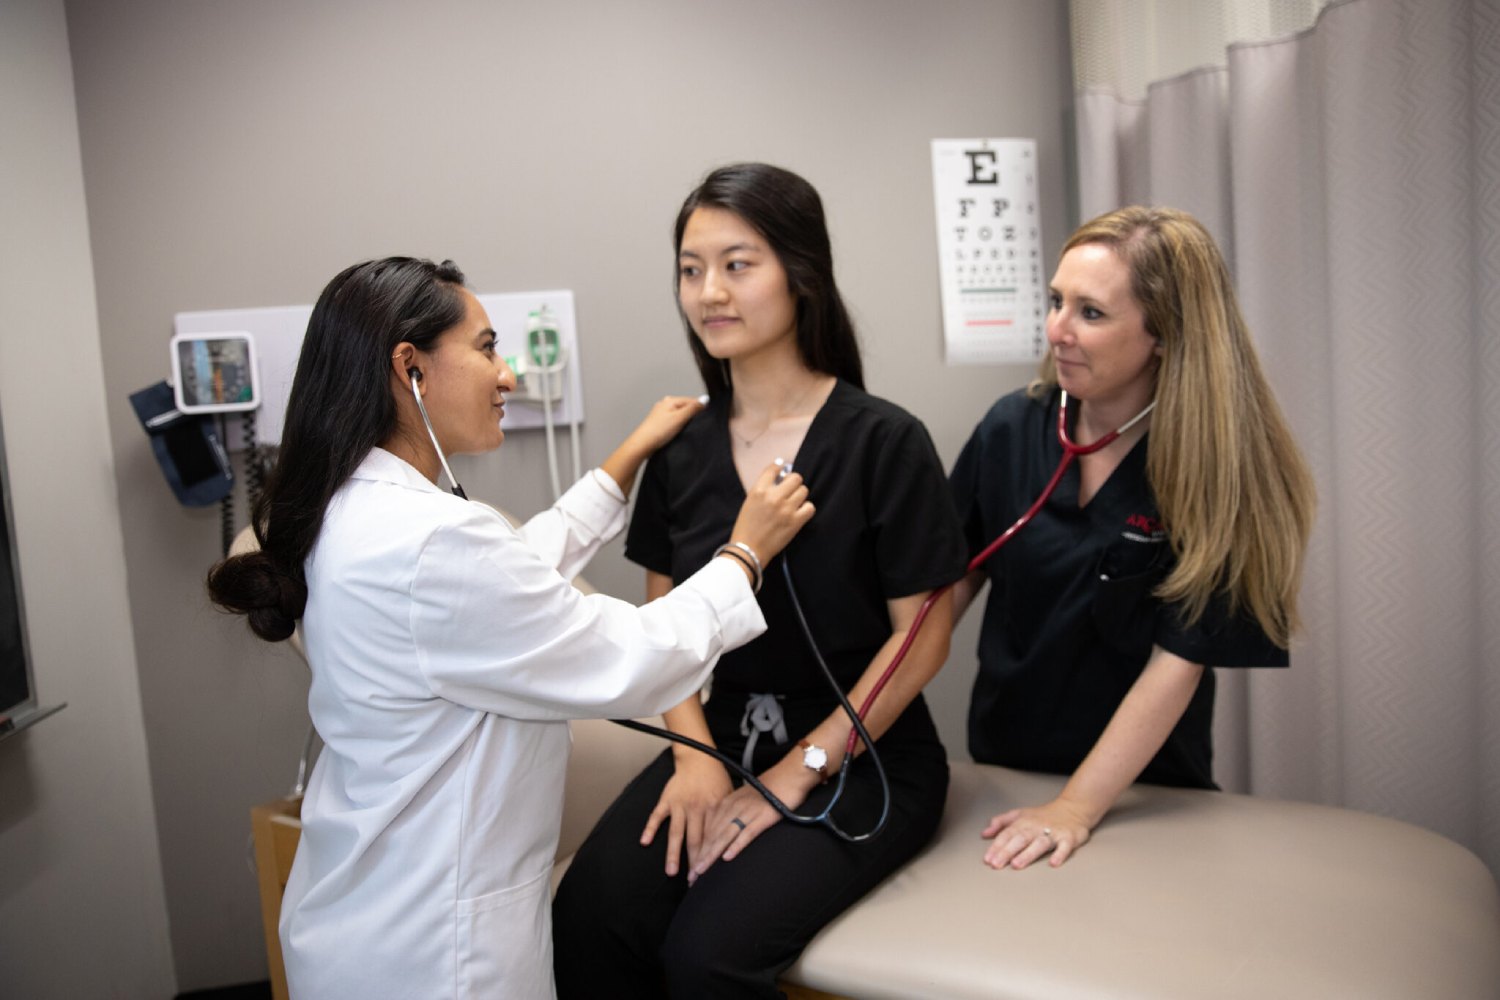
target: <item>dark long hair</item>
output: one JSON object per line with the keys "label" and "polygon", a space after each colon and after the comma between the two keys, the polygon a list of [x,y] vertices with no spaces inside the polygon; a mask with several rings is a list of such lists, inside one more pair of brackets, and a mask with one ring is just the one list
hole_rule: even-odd
{"label": "dark long hair", "polygon": [[323,290],[311,314],[291,388],[278,461],[251,516],[260,550],[228,558],[211,569],[207,581],[210,598],[224,610],[247,615],[250,628],[267,642],[288,639],[307,604],[304,563],[319,533],[328,502],[373,447],[390,438],[396,430],[397,409],[390,385],[391,356],[403,340],[427,351],[442,333],[462,321],[465,306],[459,292],[465,277],[454,263],[393,256],[354,265],[339,273]]}
{"label": "dark long hair", "polygon": [[[794,172],[762,163],[741,163],[715,169],[687,196],[677,217],[674,230],[674,250],[680,254],[685,227],[693,211],[701,207],[719,208],[736,214],[766,239],[787,274],[790,292],[796,303],[797,344],[802,360],[811,370],[834,375],[863,389],[862,363],[854,326],[835,283],[831,246],[821,199],[813,186]],[[711,397],[730,391],[727,367],[707,352],[684,313],[682,317],[696,364]]]}

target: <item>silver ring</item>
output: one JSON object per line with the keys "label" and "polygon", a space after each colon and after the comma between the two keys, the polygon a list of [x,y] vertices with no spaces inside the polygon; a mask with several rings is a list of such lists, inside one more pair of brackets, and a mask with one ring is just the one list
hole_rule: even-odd
{"label": "silver ring", "polygon": [[746,829],[746,824],[740,817],[735,817],[730,821],[742,831]]}
{"label": "silver ring", "polygon": [[1045,836],[1050,840],[1054,840],[1052,832],[1049,827],[1044,827],[1041,833]]}

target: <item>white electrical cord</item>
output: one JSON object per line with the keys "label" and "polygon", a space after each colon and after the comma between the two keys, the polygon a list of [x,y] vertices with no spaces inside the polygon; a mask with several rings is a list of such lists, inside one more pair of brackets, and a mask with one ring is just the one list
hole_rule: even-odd
{"label": "white electrical cord", "polygon": [[554,501],[560,498],[561,491],[552,407],[551,380],[554,366],[541,366],[541,367],[544,420],[547,455]]}
{"label": "white electrical cord", "polygon": [[[579,422],[577,416],[577,409],[576,405],[570,419],[570,442],[573,467],[572,482],[576,482],[582,477],[581,464],[581,453],[579,435]],[[578,394],[574,393],[575,400]]]}
{"label": "white electrical cord", "polygon": [[[533,371],[538,378],[543,413],[548,465],[554,500],[560,499],[562,491],[557,450],[554,411],[554,376],[564,379],[557,383],[558,396],[564,389],[567,354],[549,308],[544,304],[541,309],[530,314],[527,333],[529,354],[535,367]],[[570,421],[570,441],[572,453],[573,482],[581,478],[581,459],[577,417]],[[551,350],[550,363],[543,363],[542,359]],[[551,344],[546,336],[551,332]]]}

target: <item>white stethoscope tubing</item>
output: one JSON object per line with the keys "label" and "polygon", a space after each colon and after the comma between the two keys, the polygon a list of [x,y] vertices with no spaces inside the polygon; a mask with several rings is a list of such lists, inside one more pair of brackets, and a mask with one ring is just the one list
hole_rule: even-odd
{"label": "white stethoscope tubing", "polygon": [[422,420],[433,445],[442,468],[452,484],[452,493],[462,499],[467,500],[467,496],[454,476],[436,437],[434,429],[427,412],[418,387],[421,377],[420,372],[412,368],[409,372],[410,383]]}

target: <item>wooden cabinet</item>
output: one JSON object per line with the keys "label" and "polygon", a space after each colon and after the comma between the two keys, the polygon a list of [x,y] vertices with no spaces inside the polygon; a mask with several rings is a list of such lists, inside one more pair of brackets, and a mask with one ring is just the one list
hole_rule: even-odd
{"label": "wooden cabinet", "polygon": [[251,807],[251,819],[255,857],[260,893],[263,925],[272,990],[275,1000],[288,1000],[288,990],[278,930],[279,914],[282,898],[300,836],[300,799],[287,798]]}

